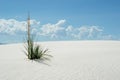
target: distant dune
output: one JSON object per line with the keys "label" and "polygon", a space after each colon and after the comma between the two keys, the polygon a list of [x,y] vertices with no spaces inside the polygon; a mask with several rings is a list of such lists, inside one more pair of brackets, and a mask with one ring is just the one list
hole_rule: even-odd
{"label": "distant dune", "polygon": [[0,45],[6,44],[4,43],[0,43]]}
{"label": "distant dune", "polygon": [[48,62],[48,60],[40,61],[34,61],[28,60],[26,56],[23,51],[24,49],[23,44],[14,44],[0,45],[0,80],[120,80],[120,41],[57,41],[55,42],[39,42],[44,48],[48,48],[50,50],[49,54],[53,56]]}

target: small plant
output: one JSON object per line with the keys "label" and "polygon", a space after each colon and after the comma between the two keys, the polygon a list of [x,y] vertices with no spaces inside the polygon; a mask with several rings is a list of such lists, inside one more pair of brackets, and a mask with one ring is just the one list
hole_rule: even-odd
{"label": "small plant", "polygon": [[37,59],[42,59],[43,58],[48,59],[48,58],[44,56],[52,56],[45,53],[49,52],[48,51],[48,49],[41,49],[43,48],[39,45],[34,43],[33,38],[31,38],[30,29],[30,18],[28,15],[28,27],[27,31],[28,29],[27,34],[27,38],[25,48],[26,49],[25,54],[27,55],[28,59],[32,60]]}
{"label": "small plant", "polygon": [[25,54],[27,55],[28,59],[32,60],[37,59],[41,59],[43,58],[48,59],[44,56],[51,56],[47,54],[48,50],[49,49],[44,49],[39,45],[34,43],[33,39],[29,39],[31,40],[28,40],[26,45],[25,46],[26,51]]}

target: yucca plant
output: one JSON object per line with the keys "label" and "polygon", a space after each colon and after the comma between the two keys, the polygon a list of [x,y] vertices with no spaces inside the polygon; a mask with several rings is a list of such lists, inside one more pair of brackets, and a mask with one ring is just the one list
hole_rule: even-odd
{"label": "yucca plant", "polygon": [[25,52],[26,56],[27,54],[28,59],[32,60],[37,59],[44,59],[42,58],[47,59],[48,56],[52,56],[47,54],[48,50],[49,49],[44,49],[39,45],[34,43],[33,39],[29,39],[31,40],[28,40],[25,46],[26,51]]}
{"label": "yucca plant", "polygon": [[44,56],[52,56],[47,54],[48,50],[49,49],[41,49],[43,48],[39,45],[34,43],[34,41],[32,37],[31,39],[30,28],[30,18],[28,15],[28,27],[27,36],[27,40],[25,41],[27,41],[25,46],[24,46],[26,50],[27,51],[24,51],[28,58],[28,59],[32,60],[37,59],[42,59],[43,58],[48,59],[48,58]]}

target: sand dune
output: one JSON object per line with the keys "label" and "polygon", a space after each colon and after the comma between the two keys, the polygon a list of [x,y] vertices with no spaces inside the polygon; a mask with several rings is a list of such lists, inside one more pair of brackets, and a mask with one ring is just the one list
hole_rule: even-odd
{"label": "sand dune", "polygon": [[20,44],[12,44],[0,45],[0,80],[120,80],[120,41],[60,41],[62,42],[57,41],[55,42],[42,42],[38,44],[40,44],[44,47],[49,49],[50,50],[49,54],[53,56],[50,61],[46,60],[42,61],[34,61],[28,60],[26,56],[23,52],[24,48],[22,43]]}

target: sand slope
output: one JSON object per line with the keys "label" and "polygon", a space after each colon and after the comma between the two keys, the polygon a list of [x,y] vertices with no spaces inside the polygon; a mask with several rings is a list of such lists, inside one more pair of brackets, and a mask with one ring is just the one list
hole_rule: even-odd
{"label": "sand slope", "polygon": [[120,80],[120,41],[63,41],[59,42],[41,42],[42,46],[45,47],[49,48],[50,52],[49,54],[50,54],[54,57],[50,59],[52,60],[50,61],[40,61],[42,62],[35,61],[31,61],[27,59],[25,55],[22,51],[24,50],[23,45],[24,44],[14,44],[4,45],[0,45],[0,80]]}

